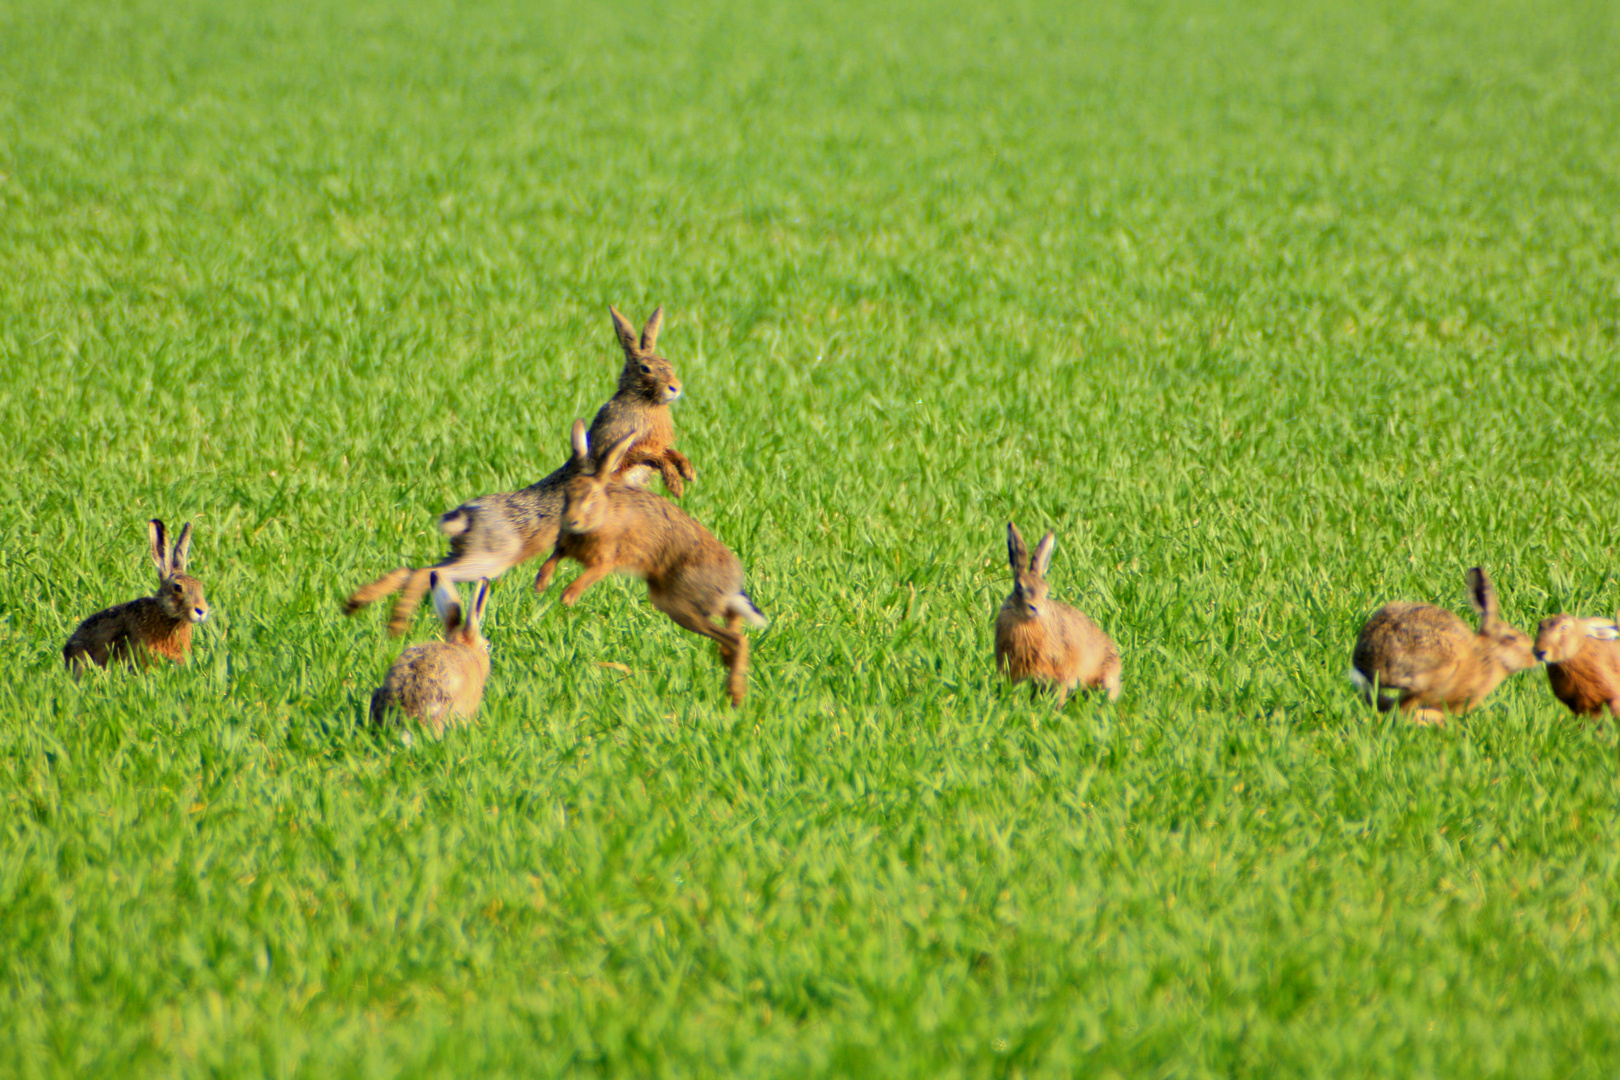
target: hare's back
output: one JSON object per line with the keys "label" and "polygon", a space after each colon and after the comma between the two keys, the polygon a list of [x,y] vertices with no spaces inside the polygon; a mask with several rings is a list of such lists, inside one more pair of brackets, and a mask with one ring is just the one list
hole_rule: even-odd
{"label": "hare's back", "polygon": [[1069,651],[1086,660],[1099,659],[1115,650],[1114,642],[1099,625],[1082,611],[1069,605],[1054,603],[1053,608],[1064,644]]}
{"label": "hare's back", "polygon": [[1469,648],[1476,634],[1455,612],[1431,605],[1397,601],[1380,608],[1364,623],[1352,657],[1355,667],[1368,676],[1380,676],[1387,685],[1399,686],[1402,674],[1420,672],[1453,663]]}

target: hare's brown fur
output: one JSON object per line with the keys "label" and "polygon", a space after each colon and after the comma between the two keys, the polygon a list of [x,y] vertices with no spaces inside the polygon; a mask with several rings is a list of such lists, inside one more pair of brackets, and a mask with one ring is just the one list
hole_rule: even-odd
{"label": "hare's brown fur", "polygon": [[995,626],[995,655],[997,668],[1014,684],[1031,679],[1031,699],[1043,689],[1056,689],[1060,706],[1076,687],[1104,688],[1110,701],[1118,699],[1122,684],[1122,667],[1119,652],[1111,638],[1096,623],[1079,610],[1050,599],[1046,579],[1056,535],[1050,531],[1043,537],[1032,560],[1015,525],[1008,523],[1009,562],[1015,578],[1014,589],[1000,609]]}
{"label": "hare's brown fur", "polygon": [[[552,550],[557,539],[557,519],[563,505],[563,487],[578,469],[572,458],[553,473],[519,491],[484,495],[443,514],[439,521],[440,529],[450,537],[450,554],[432,567],[396,569],[355,591],[345,603],[345,613],[350,615],[398,590],[388,625],[390,635],[401,636],[429,588],[429,575],[435,571],[454,583],[499,577],[506,570]],[[678,495],[682,490],[681,477],[696,477],[689,460],[673,449],[674,431],[668,403],[678,397],[682,389],[669,361],[654,352],[663,309],[657,309],[638,340],[621,314],[609,307],[626,359],[616,393],[599,411],[592,429],[610,433],[591,445],[606,447],[627,436],[635,437],[620,468],[631,475],[627,479],[645,484],[655,466],[663,472],[666,485]]]}
{"label": "hare's brown fur", "polygon": [[645,487],[655,472],[661,475],[665,488],[678,497],[684,493],[683,480],[695,480],[696,473],[688,458],[674,449],[675,433],[669,405],[683,393],[670,360],[656,353],[656,343],[663,319],[663,307],[656,308],[638,338],[631,323],[612,305],[609,309],[625,358],[616,394],[597,412],[588,432],[589,445],[603,451],[630,434],[637,436],[615,479],[627,484]]}
{"label": "hare's brown fur", "polygon": [[1614,620],[1582,618],[1561,614],[1542,620],[1535,643],[1535,656],[1547,664],[1549,683],[1556,697],[1577,715],[1599,717],[1606,706],[1614,717],[1620,718],[1620,639],[1620,612]]}
{"label": "hare's brown fur", "polygon": [[[580,562],[585,569],[563,592],[562,603],[571,606],[591,585],[617,570],[632,573],[646,581],[649,601],[684,629],[715,640],[728,671],[728,691],[734,705],[741,705],[746,695],[749,644],[741,624],[764,625],[764,620],[745,591],[745,575],[737,557],[694,519],[672,504],[644,490],[611,480],[632,436],[625,436],[602,457],[595,473],[587,463],[566,486],[566,500],[555,550],[540,570],[535,589],[548,588],[563,557]],[[573,434],[576,462],[589,463],[589,446],[583,422],[576,422]]]}
{"label": "hare's brown fur", "polygon": [[157,657],[184,664],[190,653],[193,623],[205,620],[209,609],[201,582],[185,573],[190,547],[190,524],[185,525],[171,550],[166,544],[166,531],[160,519],[149,522],[151,557],[161,580],[155,594],[109,608],[86,618],[68,639],[63,650],[64,662],[75,674],[90,664],[104,668],[111,660],[145,667]]}
{"label": "hare's brown fur", "polygon": [[[1476,566],[1467,572],[1470,598],[1481,621],[1477,633],[1453,612],[1431,605],[1406,602],[1389,603],[1374,613],[1363,626],[1354,649],[1352,677],[1371,701],[1377,686],[1377,707],[1384,712],[1396,706],[1419,722],[1443,722],[1445,712],[1464,712],[1478,706],[1508,675],[1536,665],[1529,636],[1507,624],[1501,616],[1494,588],[1485,572]],[[1385,697],[1383,690],[1398,692],[1398,698]]]}
{"label": "hare's brown fur", "polygon": [[466,722],[478,711],[489,672],[488,646],[479,629],[488,595],[488,579],[479,582],[471,615],[464,615],[453,586],[433,574],[432,587],[444,628],[444,641],[411,646],[391,666],[383,683],[372,695],[370,714],[373,725],[387,724],[394,708],[428,726],[435,736],[441,736],[446,726]]}

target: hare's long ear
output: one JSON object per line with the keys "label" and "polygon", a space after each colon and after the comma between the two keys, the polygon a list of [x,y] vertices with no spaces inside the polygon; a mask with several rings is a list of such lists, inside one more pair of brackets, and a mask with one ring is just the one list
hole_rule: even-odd
{"label": "hare's long ear", "polygon": [[488,578],[483,578],[478,581],[471,617],[471,625],[475,630],[482,624],[487,604],[490,583]]}
{"label": "hare's long ear", "polygon": [[638,436],[638,432],[633,431],[621,438],[609,447],[598,466],[598,475],[605,478],[611,479],[617,471],[625,455]]}
{"label": "hare's long ear", "polygon": [[189,558],[189,553],[191,542],[191,523],[187,522],[183,527],[180,534],[173,547],[170,562],[171,572],[175,574],[181,574],[186,572]]}
{"label": "hare's long ear", "polygon": [[462,625],[464,618],[459,596],[453,585],[436,572],[430,575],[430,583],[435,610],[443,624],[447,635],[455,631]]}
{"label": "hare's long ear", "polygon": [[1027,565],[1027,549],[1015,524],[1009,521],[1007,536],[1008,555],[1011,569],[1016,574],[1024,570]]}
{"label": "hare's long ear", "polygon": [[1616,621],[1600,618],[1596,618],[1585,620],[1584,632],[1587,637],[1597,640],[1615,640],[1620,639],[1620,625],[1616,625],[1620,620],[1619,616]]}
{"label": "hare's long ear", "polygon": [[639,349],[639,345],[637,335],[633,326],[616,308],[610,305],[609,310],[619,342],[628,357],[634,357]]}
{"label": "hare's long ear", "polygon": [[1500,617],[1498,601],[1494,587],[1485,571],[1479,567],[1473,567],[1468,570],[1465,576],[1470,595],[1470,601],[1481,621],[1481,626],[1498,621]]}
{"label": "hare's long ear", "polygon": [[661,304],[649,318],[641,333],[640,342],[640,350],[644,353],[654,353],[657,338],[663,319],[663,308]]}
{"label": "hare's long ear", "polygon": [[1055,544],[1055,531],[1048,531],[1037,545],[1032,562],[1032,570],[1036,576],[1044,579],[1048,572]]}
{"label": "hare's long ear", "polygon": [[150,556],[161,579],[170,577],[170,555],[166,540],[167,535],[163,521],[153,518],[149,523]]}
{"label": "hare's long ear", "polygon": [[588,470],[590,460],[587,428],[583,419],[576,419],[572,426],[571,433],[572,463],[584,470]]}

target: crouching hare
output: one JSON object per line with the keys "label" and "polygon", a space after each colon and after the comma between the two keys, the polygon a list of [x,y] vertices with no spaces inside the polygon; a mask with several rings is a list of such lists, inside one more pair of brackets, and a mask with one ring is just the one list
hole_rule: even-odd
{"label": "crouching hare", "polygon": [[1014,589],[1002,605],[995,626],[995,655],[997,667],[1014,684],[1031,679],[1031,700],[1046,687],[1056,690],[1060,707],[1076,687],[1104,688],[1110,701],[1118,700],[1121,690],[1121,659],[1116,645],[1099,626],[1079,610],[1050,599],[1046,578],[1055,544],[1055,533],[1050,531],[1040,540],[1032,560],[1015,525],[1009,522],[1007,536],[1009,560],[1014,577]]}
{"label": "crouching hare", "polygon": [[110,660],[145,667],[158,657],[185,664],[190,652],[193,625],[206,620],[209,610],[201,582],[186,573],[192,528],[187,522],[171,549],[167,544],[165,525],[155,518],[149,522],[150,555],[161,581],[155,594],[100,611],[84,620],[68,639],[62,652],[67,669],[77,674],[90,664],[105,668]]}
{"label": "crouching hare", "polygon": [[[1479,617],[1479,631],[1471,630],[1457,614],[1437,606],[1406,602],[1389,603],[1374,613],[1363,626],[1353,652],[1351,677],[1370,703],[1375,699],[1380,712],[1397,706],[1418,723],[1443,723],[1446,712],[1465,712],[1479,705],[1507,676],[1537,665],[1529,636],[1503,621],[1494,587],[1484,571],[1476,566],[1465,573],[1472,605]],[[1399,693],[1398,699],[1385,696],[1385,690]]]}
{"label": "crouching hare", "polygon": [[1620,719],[1620,639],[1620,612],[1614,620],[1602,618],[1580,618],[1561,613],[1540,622],[1534,648],[1536,657],[1547,664],[1549,683],[1556,697],[1577,715],[1599,717],[1605,705],[1616,719]]}
{"label": "crouching hare", "polygon": [[388,672],[383,683],[372,695],[370,717],[374,726],[388,724],[392,710],[402,712],[428,727],[436,737],[442,736],[445,726],[466,723],[478,710],[489,671],[488,646],[479,629],[488,599],[489,579],[479,581],[471,612],[465,615],[454,585],[434,572],[430,583],[434,605],[444,627],[444,641],[413,646],[400,655]]}
{"label": "crouching hare", "polygon": [[741,624],[763,627],[767,623],[746,592],[744,572],[738,558],[692,517],[667,501],[644,490],[612,480],[635,436],[629,434],[613,444],[593,466],[584,421],[575,421],[572,432],[573,459],[578,469],[566,488],[556,547],[541,569],[534,586],[538,592],[549,587],[562,558],[574,559],[586,568],[564,591],[561,603],[571,607],[591,585],[617,570],[630,573],[646,581],[650,603],[681,627],[715,641],[728,672],[728,691],[734,707],[744,703],[749,644]]}

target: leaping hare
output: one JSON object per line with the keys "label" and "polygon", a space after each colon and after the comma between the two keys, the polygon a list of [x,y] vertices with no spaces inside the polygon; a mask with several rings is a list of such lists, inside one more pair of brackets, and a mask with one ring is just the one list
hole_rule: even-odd
{"label": "leaping hare", "polygon": [[82,621],[63,648],[64,661],[70,671],[79,672],[90,663],[105,668],[109,659],[145,667],[156,656],[184,664],[190,652],[193,624],[205,621],[209,610],[201,582],[186,573],[191,539],[191,524],[185,524],[171,550],[163,521],[154,519],[149,522],[150,555],[161,580],[156,593],[99,612]]}
{"label": "leaping hare", "polygon": [[[1480,619],[1477,633],[1452,611],[1428,604],[1396,602],[1381,607],[1364,623],[1354,649],[1351,677],[1369,701],[1382,712],[1397,706],[1418,723],[1443,723],[1446,712],[1465,712],[1475,707],[1510,674],[1533,667],[1537,662],[1529,636],[1503,621],[1494,587],[1484,570],[1476,566],[1465,573],[1471,602]],[[1398,692],[1398,698],[1385,697],[1385,690]]]}
{"label": "leaping hare", "polygon": [[649,601],[681,627],[715,640],[728,671],[728,691],[733,705],[741,706],[747,692],[748,640],[741,627],[744,622],[762,628],[767,622],[745,591],[744,573],[738,558],[701,525],[679,508],[650,492],[612,480],[631,444],[632,436],[621,437],[593,466],[584,422],[576,421],[571,432],[576,473],[565,488],[566,499],[555,550],[543,565],[535,583],[536,591],[548,588],[563,557],[580,562],[586,569],[563,591],[562,604],[570,607],[593,584],[615,571],[626,571],[646,580]]}
{"label": "leaping hare", "polygon": [[489,670],[488,646],[479,629],[488,599],[488,579],[479,582],[471,612],[464,615],[457,591],[447,579],[431,574],[433,602],[444,627],[444,641],[413,646],[400,655],[371,699],[370,721],[379,727],[389,722],[391,710],[398,710],[424,724],[439,738],[447,725],[464,723],[478,711]]}
{"label": "leaping hare", "polygon": [[1094,621],[1078,610],[1051,599],[1046,578],[1055,544],[1055,532],[1048,531],[1039,543],[1032,560],[1016,526],[1009,521],[1007,535],[1009,561],[1014,577],[1014,588],[1001,607],[995,626],[995,655],[997,667],[1013,684],[1032,679],[1031,700],[1044,688],[1056,689],[1060,707],[1077,686],[1105,688],[1109,701],[1117,701],[1122,687],[1121,658],[1113,641]]}
{"label": "leaping hare", "polygon": [[[433,567],[396,569],[355,591],[344,604],[348,616],[396,591],[400,592],[389,618],[388,633],[396,637],[404,633],[435,572],[454,583],[497,578],[506,570],[553,549],[557,536],[557,519],[563,504],[563,488],[578,468],[572,458],[553,473],[519,491],[484,495],[441,515],[438,526],[450,539],[450,554]],[[648,483],[656,466],[673,494],[682,493],[681,478],[692,479],[696,474],[686,457],[673,449],[674,432],[669,405],[682,391],[670,361],[653,353],[662,319],[662,307],[652,315],[639,340],[621,313],[609,307],[626,359],[615,395],[599,410],[592,428],[593,445],[607,446],[625,437],[633,438],[624,466],[627,482]]]}

